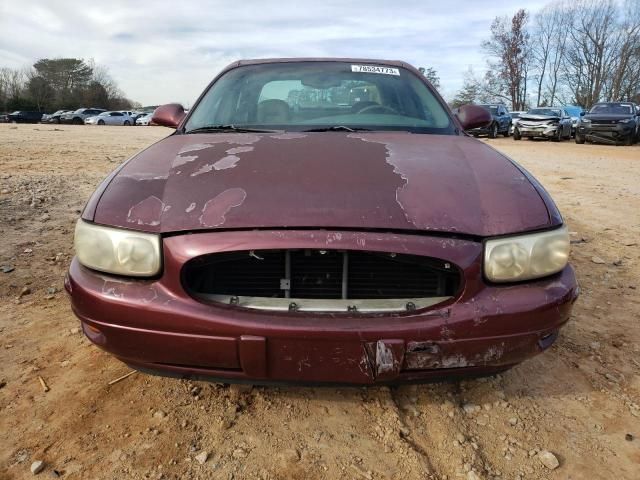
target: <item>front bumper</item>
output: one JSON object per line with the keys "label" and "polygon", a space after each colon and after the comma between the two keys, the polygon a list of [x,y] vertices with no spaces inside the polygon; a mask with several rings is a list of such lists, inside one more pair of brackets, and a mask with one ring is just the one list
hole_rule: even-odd
{"label": "front bumper", "polygon": [[633,136],[635,132],[635,124],[617,124],[591,124],[593,125],[578,124],[576,132],[579,135],[585,137],[585,139],[595,142],[599,142],[611,144],[615,144],[626,139]]}
{"label": "front bumper", "polygon": [[[164,272],[160,278],[152,280],[131,280],[96,273],[72,261],[66,283],[74,313],[80,318],[84,332],[92,342],[135,368],[174,374],[259,383],[335,383],[362,384],[422,381],[459,374],[483,374],[502,370],[539,353],[552,344],[560,327],[567,321],[578,292],[574,271],[570,266],[552,277],[528,283],[498,286],[485,284],[481,275],[482,244],[475,242],[447,238],[369,233],[290,231],[269,231],[207,233],[164,238]],[[369,250],[407,252],[441,258],[452,262],[464,271],[464,284],[458,297],[430,308],[392,315],[279,313],[249,310],[227,305],[201,303],[184,292],[180,279],[181,267],[189,259],[206,253],[245,249],[300,248],[364,249]]]}
{"label": "front bumper", "polygon": [[556,136],[560,125],[551,125],[529,126],[524,126],[520,123],[517,127],[522,137],[537,137],[552,138]]}

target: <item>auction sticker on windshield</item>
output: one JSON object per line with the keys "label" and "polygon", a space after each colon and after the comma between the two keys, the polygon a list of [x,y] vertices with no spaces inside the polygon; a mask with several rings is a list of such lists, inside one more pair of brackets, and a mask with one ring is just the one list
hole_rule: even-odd
{"label": "auction sticker on windshield", "polygon": [[351,65],[352,72],[368,73],[372,73],[401,76],[398,68],[385,67],[381,66],[369,65]]}

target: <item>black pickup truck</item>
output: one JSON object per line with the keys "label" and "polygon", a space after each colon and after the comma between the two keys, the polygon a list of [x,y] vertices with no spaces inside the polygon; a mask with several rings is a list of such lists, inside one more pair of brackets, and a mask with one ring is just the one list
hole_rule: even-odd
{"label": "black pickup truck", "polygon": [[9,123],[40,123],[43,114],[41,112],[31,111],[16,111],[6,116]]}
{"label": "black pickup truck", "polygon": [[640,112],[637,105],[631,102],[609,102],[594,104],[590,110],[582,116],[577,126],[575,138],[576,143],[583,144],[587,141],[611,144],[615,145],[619,144],[630,145],[640,140]]}

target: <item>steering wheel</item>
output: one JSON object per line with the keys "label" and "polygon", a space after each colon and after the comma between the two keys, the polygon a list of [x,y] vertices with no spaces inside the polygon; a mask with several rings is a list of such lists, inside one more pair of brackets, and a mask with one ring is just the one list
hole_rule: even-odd
{"label": "steering wheel", "polygon": [[357,112],[357,114],[369,113],[373,113],[374,110],[378,110],[377,114],[378,113],[386,113],[397,114],[397,111],[390,107],[378,104],[374,105],[367,106]]}

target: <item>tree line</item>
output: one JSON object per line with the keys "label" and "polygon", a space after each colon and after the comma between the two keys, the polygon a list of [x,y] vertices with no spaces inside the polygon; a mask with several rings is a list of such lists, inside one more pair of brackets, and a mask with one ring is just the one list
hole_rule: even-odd
{"label": "tree line", "polygon": [[45,59],[37,60],[31,67],[20,69],[0,68],[0,110],[6,111],[21,110],[34,110],[42,112],[51,112],[61,109],[73,110],[83,107],[93,107],[111,110],[129,109],[137,105],[126,97],[109,74],[107,69],[91,60],[68,58]]}
{"label": "tree line", "polygon": [[640,0],[561,0],[549,4],[533,17],[524,9],[518,10],[513,17],[496,17],[491,26],[489,38],[482,44],[482,49],[487,56],[487,72],[481,77],[470,68],[464,75],[463,86],[452,101],[454,107],[467,103],[486,103],[503,102],[515,110],[525,110],[530,107],[572,104],[587,108],[599,101],[640,101]]}

